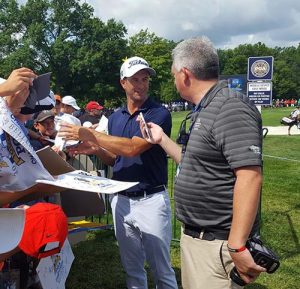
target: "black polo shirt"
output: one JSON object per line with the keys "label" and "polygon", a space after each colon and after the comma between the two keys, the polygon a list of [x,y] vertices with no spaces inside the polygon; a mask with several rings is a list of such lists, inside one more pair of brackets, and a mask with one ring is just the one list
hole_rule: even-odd
{"label": "black polo shirt", "polygon": [[[160,185],[167,185],[167,161],[166,154],[162,148],[158,145],[153,145],[150,149],[134,157],[117,156],[113,169],[113,175],[112,179],[122,181],[139,181],[138,185],[128,189],[128,192],[146,189]],[[161,126],[165,133],[169,136],[171,132],[171,128],[172,124],[171,120],[171,116],[168,110],[159,104],[148,98],[140,109],[131,115],[127,109],[127,106],[121,108],[109,117],[108,128],[110,135],[114,136],[130,138],[135,137],[142,137],[139,124],[136,120],[139,113],[142,112],[146,122],[152,122]]]}

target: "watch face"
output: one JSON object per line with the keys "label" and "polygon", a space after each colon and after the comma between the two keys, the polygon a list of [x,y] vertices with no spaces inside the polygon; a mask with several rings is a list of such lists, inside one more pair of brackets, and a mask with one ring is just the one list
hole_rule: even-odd
{"label": "watch face", "polygon": [[251,70],[252,74],[256,77],[260,77],[261,78],[265,76],[269,73],[270,69],[270,66],[268,62],[264,60],[256,60],[251,66]]}

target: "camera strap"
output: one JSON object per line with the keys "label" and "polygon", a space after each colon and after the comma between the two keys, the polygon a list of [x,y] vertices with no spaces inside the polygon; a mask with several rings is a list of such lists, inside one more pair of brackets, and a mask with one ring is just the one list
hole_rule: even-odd
{"label": "camera strap", "polygon": [[182,152],[183,156],[186,150],[186,147],[189,140],[190,135],[195,123],[200,112],[202,108],[202,101],[200,101],[200,103],[196,106],[192,112],[188,114],[184,121],[191,119],[191,123],[189,129],[187,134],[186,132],[187,138],[185,142],[184,144],[183,142],[182,148]]}
{"label": "camera strap", "polygon": [[[191,132],[199,114],[202,108],[202,106],[203,98],[194,109],[192,112],[188,113],[186,117],[181,124],[180,128],[179,135],[178,139],[181,139],[184,133],[184,142],[179,143],[182,144],[181,155],[181,160],[177,167],[175,178],[175,184],[176,182],[177,176],[178,176],[181,169],[181,165],[185,155],[187,144],[188,143]],[[185,124],[188,119],[191,119],[191,122],[188,133],[187,134],[184,128],[184,132],[182,131],[184,126],[185,129]]]}

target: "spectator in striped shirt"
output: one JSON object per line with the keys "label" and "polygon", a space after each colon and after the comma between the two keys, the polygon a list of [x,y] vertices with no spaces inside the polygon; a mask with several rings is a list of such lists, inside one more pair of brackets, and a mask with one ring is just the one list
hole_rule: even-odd
{"label": "spectator in striped shirt", "polygon": [[[181,267],[183,288],[203,289],[210,288],[242,288],[230,279],[230,271],[235,266],[240,276],[245,283],[252,283],[264,269],[256,264],[245,245],[248,238],[258,234],[258,210],[262,180],[261,168],[262,164],[261,148],[262,144],[262,131],[260,114],[256,108],[245,95],[229,88],[226,81],[219,81],[219,62],[217,52],[208,38],[202,37],[182,41],[175,48],[172,53],[173,60],[172,69],[176,87],[183,99],[196,105],[192,114],[187,116],[181,127],[178,140],[182,147],[173,142],[162,130],[158,125],[150,122],[146,124],[150,128],[152,135],[151,139],[144,134],[144,125],[140,121],[140,127],[144,137],[150,142],[158,144],[179,164],[175,182],[175,193],[176,215],[183,225],[181,237]],[[185,122],[190,120],[191,125],[189,131],[185,132]]]}

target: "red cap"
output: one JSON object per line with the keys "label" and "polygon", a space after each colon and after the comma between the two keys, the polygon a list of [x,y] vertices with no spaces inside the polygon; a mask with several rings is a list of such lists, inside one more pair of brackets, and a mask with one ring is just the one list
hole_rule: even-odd
{"label": "red cap", "polygon": [[94,101],[89,101],[91,102],[87,103],[86,108],[88,110],[96,109],[101,110],[103,109],[103,105],[102,107],[98,102]]}
{"label": "red cap", "polygon": [[[36,258],[43,258],[60,252],[68,233],[68,228],[67,219],[63,211],[60,206],[48,203],[38,203],[25,210],[26,217],[25,218],[25,225],[22,237],[18,247],[26,254]],[[48,244],[48,248],[44,247]]]}

